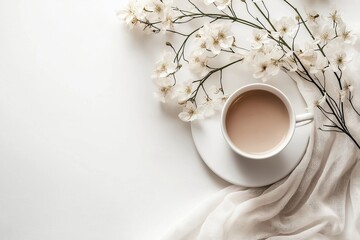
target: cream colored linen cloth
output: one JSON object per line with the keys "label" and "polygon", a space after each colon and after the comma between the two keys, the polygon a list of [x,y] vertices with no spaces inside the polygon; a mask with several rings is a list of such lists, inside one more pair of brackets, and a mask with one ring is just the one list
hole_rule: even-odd
{"label": "cream colored linen cloth", "polygon": [[[315,117],[314,126],[306,153],[300,163],[289,176],[269,186],[256,188],[247,188],[232,186],[225,188],[203,204],[192,214],[177,225],[161,239],[165,240],[246,240],[265,239],[274,240],[327,239],[356,240],[360,238],[360,152],[345,134],[317,130],[326,120],[319,110],[314,109]],[[314,87],[303,81],[295,79],[301,93],[309,106],[313,106],[315,101],[321,97]],[[345,77],[353,83],[356,106],[360,106],[359,102],[360,96],[360,71],[355,67],[360,65],[357,58],[350,67],[351,76]],[[357,116],[347,115],[347,123],[357,139],[360,139],[360,123]]]}

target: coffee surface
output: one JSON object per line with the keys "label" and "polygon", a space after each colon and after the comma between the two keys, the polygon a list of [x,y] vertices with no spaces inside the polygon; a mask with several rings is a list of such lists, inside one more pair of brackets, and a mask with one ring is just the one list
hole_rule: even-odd
{"label": "coffee surface", "polygon": [[233,144],[243,151],[252,154],[263,154],[272,150],[283,141],[287,135],[290,125],[290,121],[289,114],[285,105],[276,95],[264,90],[251,90],[239,96],[230,106],[226,116],[226,126],[228,134]]}

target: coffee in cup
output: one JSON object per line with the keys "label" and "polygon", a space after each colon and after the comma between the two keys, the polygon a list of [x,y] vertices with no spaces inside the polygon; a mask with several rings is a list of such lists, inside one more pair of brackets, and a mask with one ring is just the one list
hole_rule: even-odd
{"label": "coffee in cup", "polygon": [[233,150],[244,157],[255,159],[261,159],[268,158],[280,152],[290,141],[293,135],[295,127],[301,123],[311,123],[314,114],[310,113],[295,116],[294,112],[289,100],[281,91],[276,88],[266,84],[250,84],[238,90],[230,96],[226,102],[222,112],[222,128],[225,139]]}

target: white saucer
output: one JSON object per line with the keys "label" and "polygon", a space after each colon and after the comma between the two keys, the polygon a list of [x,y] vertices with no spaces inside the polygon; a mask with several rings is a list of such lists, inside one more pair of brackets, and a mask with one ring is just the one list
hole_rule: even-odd
{"label": "white saucer", "polygon": [[[191,122],[191,126],[192,134],[196,148],[203,160],[212,171],[221,178],[233,184],[248,187],[258,187],[271,184],[287,176],[298,164],[306,151],[312,127],[312,124],[310,124],[296,128],[295,132],[291,141],[283,151],[276,155],[270,158],[261,160],[253,160],[242,157],[233,152],[226,142],[222,134],[220,120],[220,113],[215,116],[203,120]],[[269,84],[275,86],[285,93],[292,103],[296,114],[305,113],[307,106],[299,92],[295,83],[286,76],[277,81]],[[241,85],[231,87],[233,91],[240,87],[249,83],[244,81]]]}

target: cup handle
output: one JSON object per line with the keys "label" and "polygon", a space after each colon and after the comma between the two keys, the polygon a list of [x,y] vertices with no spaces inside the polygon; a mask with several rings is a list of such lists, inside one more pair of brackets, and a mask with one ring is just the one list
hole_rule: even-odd
{"label": "cup handle", "polygon": [[306,125],[312,122],[314,118],[314,117],[313,113],[303,113],[305,114],[300,114],[295,117],[295,123],[296,121],[295,127],[298,127]]}

